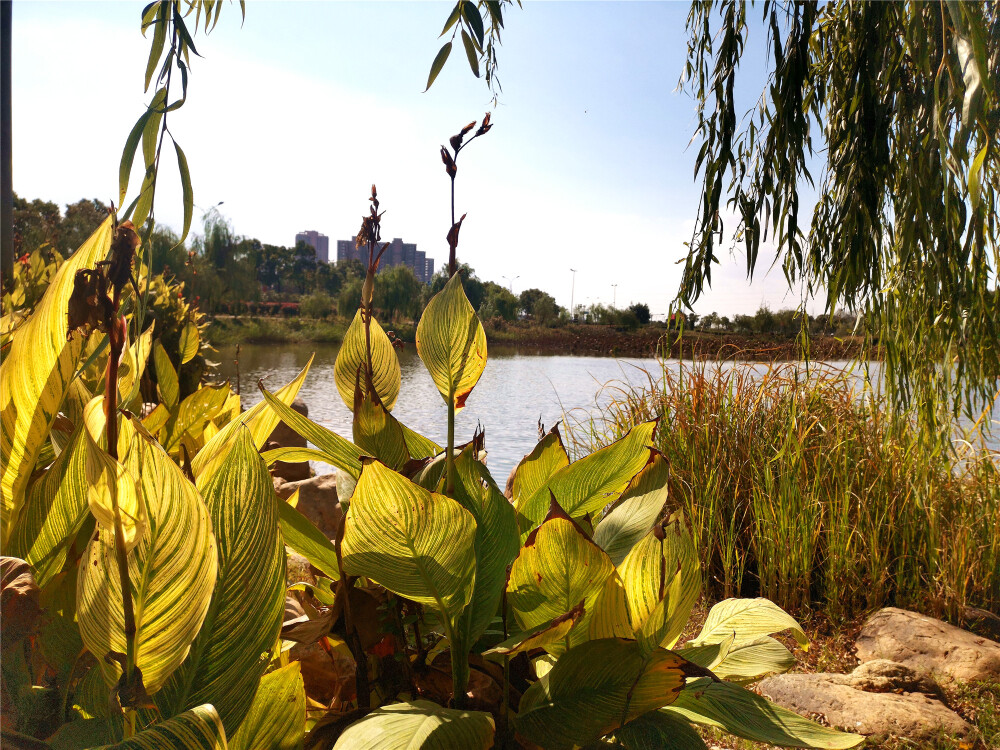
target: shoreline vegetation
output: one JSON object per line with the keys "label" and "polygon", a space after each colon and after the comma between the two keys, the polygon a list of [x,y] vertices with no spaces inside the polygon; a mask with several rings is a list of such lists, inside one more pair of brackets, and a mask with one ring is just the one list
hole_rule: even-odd
{"label": "shoreline vegetation", "polygon": [[[678,339],[679,330],[655,325],[629,330],[611,325],[591,324],[567,324],[556,328],[524,322],[486,325],[487,336],[491,345],[526,353],[647,358],[659,356],[669,359],[777,362],[801,359],[800,340],[794,336],[697,330],[685,330]],[[240,315],[236,316],[217,315],[210,319],[205,337],[215,345],[282,343],[297,344],[340,344],[350,322],[345,319]],[[864,337],[812,334],[808,344],[811,359],[827,361],[851,360],[859,356],[863,349]],[[404,322],[389,327],[397,340],[409,345],[414,345],[416,328],[412,323]]]}

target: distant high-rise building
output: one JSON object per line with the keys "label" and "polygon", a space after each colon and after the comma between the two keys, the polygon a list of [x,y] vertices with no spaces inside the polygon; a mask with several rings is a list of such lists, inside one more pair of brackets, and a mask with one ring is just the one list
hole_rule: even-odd
{"label": "distant high-rise building", "polygon": [[[401,238],[394,238],[389,244],[382,256],[379,270],[398,265],[405,265],[411,268],[418,279],[423,283],[430,283],[434,273],[434,259],[427,258],[425,252],[416,250],[416,244],[403,242]],[[367,249],[356,247],[356,236],[349,240],[337,240],[337,261],[341,262],[352,259],[367,263]]]}
{"label": "distant high-rise building", "polygon": [[317,261],[324,263],[329,263],[329,239],[326,235],[313,230],[297,233],[295,239],[296,245],[300,242],[304,242],[313,247],[316,252]]}

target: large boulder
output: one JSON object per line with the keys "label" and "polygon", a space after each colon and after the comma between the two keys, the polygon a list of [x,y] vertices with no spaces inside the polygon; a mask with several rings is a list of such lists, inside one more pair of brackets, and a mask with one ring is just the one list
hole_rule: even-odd
{"label": "large boulder", "polygon": [[919,691],[926,689],[936,690],[933,684],[905,666],[886,661],[877,661],[860,667],[851,674],[785,674],[767,678],[758,684],[758,692],[770,700],[801,715],[821,721],[829,725],[867,736],[893,736],[922,741],[945,735],[962,739],[974,737],[975,729],[938,699]]}
{"label": "large boulder", "polygon": [[343,513],[338,497],[337,488],[337,479],[335,474],[325,474],[298,481],[282,481],[277,478],[274,482],[275,489],[279,497],[287,500],[297,489],[299,493],[297,509],[330,539],[336,538]]}
{"label": "large boulder", "polygon": [[896,608],[884,608],[870,617],[863,627],[856,643],[857,656],[860,662],[886,659],[905,665],[916,671],[931,675],[940,680],[980,681],[1000,679],[1000,643],[918,613]]}
{"label": "large boulder", "polygon": [[[307,441],[283,422],[279,422],[265,443],[266,450],[282,447],[307,447]],[[311,474],[309,462],[300,462],[296,463],[277,461],[271,469],[272,476],[281,478],[287,481],[298,481],[309,478]],[[301,399],[297,399],[292,403],[291,408],[304,416],[308,416],[308,407]]]}

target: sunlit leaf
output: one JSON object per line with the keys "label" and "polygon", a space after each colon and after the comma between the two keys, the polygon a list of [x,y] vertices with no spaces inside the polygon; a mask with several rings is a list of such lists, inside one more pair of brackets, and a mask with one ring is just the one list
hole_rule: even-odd
{"label": "sunlit leaf", "polygon": [[394,470],[400,470],[410,459],[405,437],[400,424],[378,400],[373,398],[363,385],[359,385],[358,393],[353,405],[353,433],[354,443],[366,454],[376,458]]}
{"label": "sunlit leaf", "polygon": [[399,595],[421,603],[435,606],[450,618],[456,616],[472,597],[475,572],[474,543],[476,524],[472,514],[451,498],[427,491],[372,459],[366,459],[350,504],[342,548],[344,569],[352,575],[367,577]]}
{"label": "sunlit leaf", "polygon": [[[127,470],[140,477],[137,486],[147,513],[148,529],[129,556],[129,576],[136,617],[136,665],[141,669],[146,690],[152,696],[186,657],[190,646],[201,627],[210,602],[217,575],[217,557],[210,516],[197,491],[160,446],[136,430],[136,444],[125,463]],[[96,657],[109,687],[117,682],[120,670],[117,664],[108,664],[102,657],[110,652],[126,653],[122,597],[112,534],[103,530],[89,543],[81,561],[77,587],[78,618],[84,643]]]}
{"label": "sunlit leaf", "polygon": [[177,375],[167,353],[158,339],[154,345],[153,351],[154,365],[157,378],[157,384],[161,400],[168,410],[174,410],[179,400],[179,387]]}
{"label": "sunlit leaf", "polygon": [[226,737],[222,722],[213,706],[203,705],[158,723],[140,732],[130,739],[108,747],[103,750],[207,750],[227,750]]}
{"label": "sunlit leaf", "polygon": [[[335,362],[334,371],[336,387],[348,409],[354,409],[355,384],[359,382],[365,387],[365,371],[367,360],[367,346],[362,312],[358,310],[344,337]],[[372,361],[372,383],[385,408],[391,411],[394,407],[400,390],[401,372],[395,349],[377,320],[372,317],[369,331]]]}
{"label": "sunlit leaf", "polygon": [[692,725],[678,714],[667,711],[654,711],[643,715],[625,725],[615,733],[615,739],[628,750],[707,750],[707,746]]}
{"label": "sunlit leaf", "polygon": [[517,557],[519,546],[516,521],[513,508],[496,485],[484,464],[477,459],[475,446],[470,444],[456,457],[453,495],[455,500],[471,513],[476,522],[475,547],[475,586],[471,602],[463,616],[468,644],[475,643],[487,628],[497,611],[505,584],[507,566]]}
{"label": "sunlit leaf", "polygon": [[206,702],[214,705],[229,733],[234,732],[249,708],[260,679],[268,665],[270,650],[279,634],[284,606],[285,552],[278,526],[278,502],[270,475],[255,448],[249,430],[243,426],[236,432],[230,451],[211,480],[202,489],[219,550],[218,575],[204,623],[185,662],[172,675],[156,699],[163,715],[171,715]]}
{"label": "sunlit leaf", "polygon": [[[231,421],[205,444],[192,463],[193,470],[199,481],[205,481],[218,467],[226,452],[226,448],[231,438],[241,424],[245,424],[250,430],[255,446],[260,449],[279,422],[279,417],[267,403],[261,402]],[[275,402],[286,407],[292,403],[298,394],[313,361],[311,356],[306,365],[293,380],[274,394],[265,394]],[[300,417],[302,416],[288,407],[288,411]]]}
{"label": "sunlit leaf", "polygon": [[516,508],[540,489],[552,475],[569,464],[569,457],[563,445],[557,424],[555,425],[518,464],[513,474],[511,499]]}
{"label": "sunlit leaf", "polygon": [[657,422],[651,421],[636,425],[621,439],[557,471],[518,507],[520,529],[523,535],[543,520],[548,508],[551,491],[567,514],[575,518],[600,510],[620,497],[631,481],[649,462],[652,438]]}
{"label": "sunlit leaf", "polygon": [[182,330],[179,347],[180,347],[180,365],[185,364],[196,356],[200,347],[200,335],[197,326],[192,322],[188,322]]}
{"label": "sunlit leaf", "polygon": [[311,522],[294,507],[287,502],[278,502],[279,520],[284,542],[289,548],[306,558],[312,565],[334,580],[339,579],[339,570],[337,565],[336,550],[330,540]]}
{"label": "sunlit leaf", "polygon": [[614,569],[609,557],[582,532],[580,528],[556,509],[544,523],[530,536],[511,568],[507,589],[507,601],[520,627],[525,630],[550,621],[573,610],[580,602],[584,602],[584,609],[589,610]]}
{"label": "sunlit leaf", "polygon": [[427,304],[417,328],[416,345],[418,353],[446,403],[453,402],[457,411],[464,407],[466,400],[482,374],[487,360],[487,345],[485,332],[463,288],[460,274],[454,274],[442,290]]}
{"label": "sunlit leaf", "polygon": [[[177,241],[178,246],[187,238],[191,224],[193,212],[193,191],[187,159],[181,147],[174,140],[174,145],[178,164],[178,168],[182,186],[183,220],[181,234]],[[186,350],[182,343],[182,351]]]}
{"label": "sunlit leaf", "polygon": [[727,599],[712,606],[700,633],[685,645],[692,646],[720,642],[732,633],[736,633],[737,642],[756,639],[758,636],[769,635],[789,629],[802,648],[808,647],[808,640],[802,628],[797,621],[772,602],[763,598],[753,599]]}
{"label": "sunlit leaf", "polygon": [[92,267],[106,256],[111,243],[112,225],[110,216],[87,241],[60,266],[31,316],[15,332],[0,368],[0,407],[3,413],[0,428],[0,462],[2,466],[2,514],[0,518],[0,541],[5,540],[12,520],[25,501],[25,491],[36,461],[65,396],[85,343],[79,332],[67,341],[68,322],[67,311],[77,269]]}
{"label": "sunlit leaf", "polygon": [[672,652],[657,648],[647,657],[636,642],[613,638],[590,641],[579,645],[559,657],[554,667],[524,693],[515,725],[517,731],[531,741],[553,750],[588,744],[647,712],[670,704],[677,698],[694,666]]}
{"label": "sunlit leaf", "polygon": [[667,501],[670,467],[661,454],[656,453],[651,460],[632,480],[615,507],[595,528],[593,540],[606,551],[616,566],[620,565],[634,545],[648,533]]}
{"label": "sunlit leaf", "polygon": [[697,679],[688,685],[665,711],[673,712],[692,722],[717,728],[746,739],[787,747],[840,749],[854,747],[865,740],[862,736],[840,732],[800,716],[732,683]]}
{"label": "sunlit leaf", "polygon": [[172,423],[168,425],[169,436],[163,444],[169,454],[177,451],[185,440],[194,441],[201,437],[204,430],[211,421],[226,405],[230,392],[228,384],[223,383],[218,385],[204,385],[183,400]]}
{"label": "sunlit leaf", "polygon": [[131,549],[141,541],[147,526],[144,509],[139,500],[135,479],[129,470],[96,444],[88,431],[84,430],[86,449],[85,472],[88,506],[95,517],[102,532],[109,533],[113,539],[115,532],[115,509],[117,509],[123,533],[126,549]]}
{"label": "sunlit leaf", "polygon": [[416,748],[427,750],[487,750],[493,746],[494,722],[490,714],[476,711],[461,711],[442,707],[429,701],[418,700],[384,706],[372,712],[346,729],[334,745],[334,750],[412,750]]}
{"label": "sunlit leaf", "polygon": [[147,365],[153,338],[154,326],[150,325],[139,337],[136,341],[123,352],[122,359],[119,368],[118,386],[119,390],[119,403],[125,406],[129,406],[136,402],[140,394],[140,381]]}
{"label": "sunlit leaf", "polygon": [[674,514],[668,522],[654,527],[629,553],[619,568],[624,585],[631,623],[638,639],[649,648],[660,645],[671,649],[687,622],[701,589],[701,570],[696,550],[679,514]]}
{"label": "sunlit leaf", "polygon": [[569,612],[556,618],[549,622],[545,622],[507,639],[485,653],[489,654],[496,653],[504,655],[512,655],[523,652],[527,652],[537,648],[544,648],[564,640],[576,625],[584,613],[584,608],[582,600],[579,605]]}

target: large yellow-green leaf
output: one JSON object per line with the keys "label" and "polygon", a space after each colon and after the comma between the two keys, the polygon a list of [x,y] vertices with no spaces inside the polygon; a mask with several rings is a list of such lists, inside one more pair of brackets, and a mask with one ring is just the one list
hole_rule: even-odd
{"label": "large yellow-green leaf", "polygon": [[376,458],[394,470],[400,470],[410,459],[405,436],[399,423],[379,401],[370,394],[364,386],[360,385],[353,403],[353,431],[354,443],[366,454]]}
{"label": "large yellow-green leaf", "polygon": [[[359,382],[365,388],[365,365],[367,361],[367,347],[362,313],[359,309],[345,335],[336,359],[334,370],[336,386],[346,406],[350,409],[354,409],[355,384]],[[375,390],[387,410],[391,410],[395,404],[400,390],[401,374],[399,362],[394,348],[388,337],[376,319],[372,318],[370,322],[370,340],[372,356],[372,379]]]}
{"label": "large yellow-green leaf", "polygon": [[696,550],[679,514],[675,514],[664,524],[655,526],[628,554],[618,570],[624,585],[631,623],[638,639],[648,648],[660,645],[671,649],[683,630],[701,590],[701,572]]}
{"label": "large yellow-green leaf", "polygon": [[76,270],[91,268],[108,254],[112,232],[112,222],[110,216],[80,248],[61,265],[31,316],[15,331],[0,370],[0,462],[2,466],[0,529],[0,541],[6,540],[13,518],[23,505],[30,475],[65,395],[85,344],[84,338],[78,333],[68,340],[68,303],[73,290]]}
{"label": "large yellow-green leaf", "polygon": [[306,716],[306,699],[300,663],[296,661],[266,675],[261,679],[249,711],[237,731],[228,742],[228,750],[295,750],[300,747],[304,736]]}
{"label": "large yellow-green leaf", "polygon": [[[634,638],[634,633],[630,622],[625,592],[619,573],[616,571],[607,578],[603,587],[586,615],[585,625],[588,639],[594,640],[602,638]],[[575,634],[581,643],[584,639]],[[578,642],[571,637],[571,643]]]}
{"label": "large yellow-green leaf", "polygon": [[226,750],[227,746],[224,728],[217,712],[212,705],[203,705],[158,723],[127,740],[111,746],[107,746],[102,750]]}
{"label": "large yellow-green leaf", "polygon": [[88,515],[88,489],[86,481],[86,456],[85,431],[81,423],[74,431],[68,444],[41,478],[32,485],[27,501],[12,530],[5,553],[23,559],[31,564],[37,584],[42,588],[62,569],[67,553]]}
{"label": "large yellow-green leaf", "polygon": [[197,327],[193,322],[188,322],[182,331],[179,344],[180,352],[180,364],[184,364],[188,362],[196,356],[200,348],[200,335]]}
{"label": "large yellow-green leaf", "polygon": [[652,438],[657,422],[649,421],[635,426],[620,440],[557,471],[518,508],[520,529],[523,535],[543,520],[549,506],[550,492],[554,495],[567,514],[575,518],[600,510],[620,497],[631,481],[649,463]]}
{"label": "large yellow-green leaf", "polygon": [[171,362],[167,353],[159,340],[156,340],[153,350],[154,366],[157,378],[157,384],[161,400],[168,410],[172,410],[177,406],[179,399],[179,386],[177,374]]}
{"label": "large yellow-green leaf", "polygon": [[[566,614],[583,602],[585,611],[590,609],[614,569],[609,557],[588,538],[576,524],[555,508],[548,519],[531,535],[512,566],[507,587],[507,600],[521,629],[526,630]],[[551,645],[548,650],[559,650],[569,642],[561,646]]]}
{"label": "large yellow-green leaf", "polygon": [[119,391],[119,403],[128,408],[134,408],[140,393],[140,381],[146,367],[152,344],[153,338],[154,325],[150,325],[123,353],[119,369],[118,385]]}
{"label": "large yellow-green leaf", "polygon": [[736,643],[755,639],[760,636],[769,635],[789,629],[798,643],[804,648],[808,646],[808,640],[801,626],[798,622],[779,607],[765,598],[745,599],[730,598],[718,603],[711,608],[700,633],[685,645],[696,646],[720,642],[735,632]]}
{"label": "large yellow-green leaf", "polygon": [[487,750],[493,746],[494,722],[490,714],[476,711],[462,711],[444,708],[429,701],[418,700],[383,706],[347,728],[334,746],[334,750],[444,750]]}
{"label": "large yellow-green leaf", "polygon": [[167,425],[169,436],[163,445],[167,452],[172,454],[179,450],[182,443],[186,442],[190,451],[211,421],[225,406],[230,395],[229,385],[225,384],[203,386],[185,398],[178,408],[176,417]]}
{"label": "large yellow-green leaf", "polygon": [[857,746],[865,739],[859,735],[844,733],[821,725],[767,700],[737,685],[725,681],[716,682],[705,679],[697,679],[686,686],[675,702],[663,711],[675,713],[692,722],[717,728],[746,739],[786,747],[843,749]]}
{"label": "large yellow-green leaf", "polygon": [[519,506],[547,482],[552,475],[569,464],[568,455],[563,445],[557,424],[538,442],[531,452],[520,461],[514,471],[511,488],[511,500],[515,507]]}
{"label": "large yellow-green leaf", "polygon": [[236,433],[229,453],[203,490],[218,548],[218,575],[206,617],[185,661],[156,696],[162,714],[168,716],[204,703],[214,704],[229,734],[234,733],[249,708],[260,679],[269,664],[269,652],[279,634],[284,606],[285,552],[278,526],[278,503],[269,474],[246,427],[241,427]]}
{"label": "large yellow-green leaf", "polygon": [[115,532],[115,508],[117,510],[123,532],[126,549],[131,549],[141,540],[147,525],[144,508],[139,500],[135,479],[129,470],[97,445],[88,431],[84,430],[86,447],[85,478],[89,508],[95,517],[100,528],[113,536]]}
{"label": "large yellow-green leaf", "polygon": [[[199,482],[206,481],[218,468],[228,451],[227,446],[240,425],[246,425],[250,430],[255,446],[260,449],[279,422],[279,417],[267,403],[261,402],[231,421],[210,439],[204,445],[192,462],[192,469]],[[294,379],[270,397],[282,405],[288,406],[295,400],[313,361],[312,355],[305,366]],[[288,411],[298,415],[290,407]]]}
{"label": "large yellow-green leaf", "polygon": [[482,374],[487,360],[487,343],[484,329],[464,291],[460,274],[454,274],[443,289],[430,300],[423,313],[416,332],[416,345],[418,353],[446,403],[453,402],[457,411],[464,407],[466,400]]}
{"label": "large yellow-green leaf", "polygon": [[437,606],[449,618],[454,618],[471,600],[476,572],[474,546],[476,524],[472,514],[451,498],[425,490],[372,459],[364,459],[364,466],[350,504],[342,548],[343,567],[349,574],[367,577],[399,595],[421,603]]}
{"label": "large yellow-green leaf", "polygon": [[646,712],[671,704],[681,692],[687,675],[703,672],[679,656],[662,648],[645,655],[635,641],[611,638],[589,641],[574,647],[559,658],[554,667],[528,689],[522,697],[515,727],[521,735],[549,750],[557,750],[593,742]]}
{"label": "large yellow-green leaf", "polygon": [[309,419],[288,406],[286,402],[261,387],[261,391],[265,400],[257,406],[264,405],[272,410],[277,422],[278,418],[290,428],[313,444],[324,456],[323,460],[343,470],[355,478],[359,476],[361,469],[361,456],[364,452],[350,441]]}
{"label": "large yellow-green leaf", "polygon": [[486,467],[476,456],[475,446],[471,444],[463,449],[455,462],[454,499],[473,515],[476,523],[475,548],[476,572],[474,593],[469,606],[463,616],[465,642],[470,645],[476,642],[485,631],[497,612],[505,583],[507,566],[516,558],[519,548],[516,520],[513,508],[496,485]]}
{"label": "large yellow-green leaf", "polygon": [[668,496],[668,483],[670,468],[663,456],[656,451],[651,460],[632,480],[615,507],[595,528],[593,540],[607,552],[616,566],[620,565],[634,545],[649,531],[666,503]]}
{"label": "large yellow-green leaf", "polygon": [[770,636],[759,636],[749,640],[743,640],[738,643],[732,644],[726,649],[723,658],[711,668],[720,678],[738,682],[747,682],[759,679],[767,675],[785,672],[796,664],[795,656],[782,644]]}
{"label": "large yellow-green leaf", "polygon": [[537,648],[544,648],[559,642],[565,643],[565,638],[581,619],[584,613],[584,604],[581,600],[579,605],[569,612],[556,618],[552,621],[543,623],[507,639],[485,653],[490,654],[496,653],[504,655],[512,655],[523,652],[527,652]]}
{"label": "large yellow-green leaf", "polygon": [[[129,554],[129,575],[136,620],[136,664],[142,671],[145,688],[153,695],[177,667],[183,662],[207,612],[217,575],[217,553],[209,514],[199,494],[161,447],[137,429],[134,447],[124,465],[138,478],[137,484],[149,525],[139,544]],[[77,583],[77,609],[81,635],[89,650],[95,655],[109,687],[117,682],[120,670],[117,664],[108,664],[103,657],[111,651],[126,653],[122,597],[112,534],[102,529],[97,538],[90,541],[81,561]]]}

